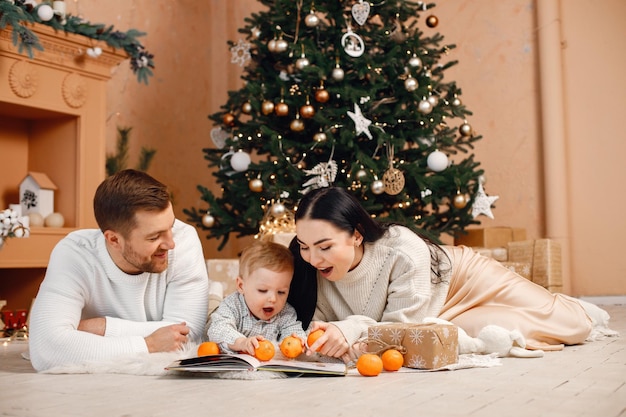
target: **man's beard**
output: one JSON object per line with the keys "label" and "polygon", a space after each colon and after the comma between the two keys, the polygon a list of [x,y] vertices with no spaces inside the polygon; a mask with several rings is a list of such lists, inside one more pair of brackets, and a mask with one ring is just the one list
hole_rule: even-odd
{"label": "man's beard", "polygon": [[154,258],[151,256],[148,260],[144,259],[133,250],[131,246],[126,246],[123,251],[122,255],[126,262],[127,262],[142,273],[144,272],[155,273],[159,273],[163,272],[167,269],[168,265],[168,259],[167,255],[162,261],[160,258]]}

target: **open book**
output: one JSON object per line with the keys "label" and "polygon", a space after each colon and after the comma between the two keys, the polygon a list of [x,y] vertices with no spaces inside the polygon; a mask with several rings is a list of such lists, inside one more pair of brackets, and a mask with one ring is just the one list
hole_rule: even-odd
{"label": "open book", "polygon": [[309,361],[274,359],[267,361],[260,361],[251,355],[245,354],[216,354],[179,360],[172,363],[166,367],[167,370],[191,372],[212,372],[235,371],[268,371],[301,374],[335,376],[345,376],[347,373],[347,367],[344,363],[332,362],[319,362]]}

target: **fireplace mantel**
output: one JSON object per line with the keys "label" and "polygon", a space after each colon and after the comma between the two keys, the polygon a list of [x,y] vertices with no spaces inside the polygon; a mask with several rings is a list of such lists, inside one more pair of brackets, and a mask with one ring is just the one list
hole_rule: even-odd
{"label": "fireplace mantel", "polygon": [[[33,59],[18,53],[18,48],[12,44],[11,27],[0,31],[0,210],[19,202],[19,185],[29,171],[45,172],[58,188],[55,197],[55,211],[65,216],[64,228],[33,227],[29,238],[8,240],[0,252],[0,300],[7,297],[3,282],[22,268],[45,268],[54,245],[72,229],[96,226],[92,211],[93,192],[105,176],[106,141],[105,136],[106,110],[106,84],[119,64],[127,58],[126,53],[114,49],[103,43],[84,36],[59,32],[48,26],[34,24],[31,28],[38,37],[44,51],[35,51]],[[95,59],[86,54],[87,48],[102,48],[102,54]]]}

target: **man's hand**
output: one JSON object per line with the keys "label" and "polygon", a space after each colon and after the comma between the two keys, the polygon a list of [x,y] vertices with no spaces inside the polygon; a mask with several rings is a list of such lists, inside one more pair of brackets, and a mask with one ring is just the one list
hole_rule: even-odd
{"label": "man's hand", "polygon": [[187,341],[187,336],[191,329],[183,322],[179,324],[174,324],[160,328],[145,338],[146,344],[150,353],[161,352],[166,352],[180,350]]}
{"label": "man's hand", "polygon": [[101,336],[105,336],[106,324],[106,319],[103,317],[96,317],[98,318],[85,319],[80,321],[78,326],[78,330],[90,333]]}

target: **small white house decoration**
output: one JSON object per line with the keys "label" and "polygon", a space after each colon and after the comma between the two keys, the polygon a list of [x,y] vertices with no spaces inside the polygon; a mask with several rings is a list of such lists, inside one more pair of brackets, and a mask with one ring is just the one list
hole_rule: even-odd
{"label": "small white house decoration", "polygon": [[46,174],[37,172],[29,172],[20,185],[20,203],[22,211],[22,215],[27,215],[31,213],[38,213],[44,218],[54,212],[54,194],[57,187]]}

